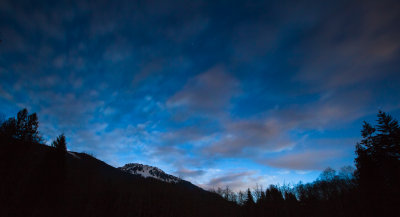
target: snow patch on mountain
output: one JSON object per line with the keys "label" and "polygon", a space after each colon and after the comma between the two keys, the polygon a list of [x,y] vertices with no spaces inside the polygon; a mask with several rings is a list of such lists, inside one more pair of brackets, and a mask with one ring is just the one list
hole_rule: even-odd
{"label": "snow patch on mountain", "polygon": [[80,157],[74,153],[69,151],[68,152],[69,154],[78,159],[80,159]]}
{"label": "snow patch on mountain", "polygon": [[135,163],[130,163],[125,165],[122,167],[117,168],[119,169],[132,174],[139,175],[145,178],[152,178],[171,183],[177,183],[181,181],[181,179],[172,175],[170,175],[166,173],[160,169],[152,166]]}

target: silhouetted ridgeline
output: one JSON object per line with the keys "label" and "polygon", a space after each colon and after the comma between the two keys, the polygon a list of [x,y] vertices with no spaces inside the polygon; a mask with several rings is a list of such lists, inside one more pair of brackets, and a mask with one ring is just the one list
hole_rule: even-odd
{"label": "silhouetted ridgeline", "polygon": [[[13,126],[8,122],[1,127],[0,160],[0,172],[1,176],[0,183],[0,216],[108,216],[230,216],[235,216],[238,209],[237,205],[222,198],[217,194],[205,191],[199,188],[190,186],[187,182],[180,184],[167,183],[153,179],[147,179],[126,173],[107,164],[89,155],[81,153],[68,153],[57,145],[51,147],[41,144],[35,140],[25,139],[15,132],[22,132],[29,124],[21,128]],[[64,143],[60,136],[54,143]]]}
{"label": "silhouetted ridgeline", "polygon": [[235,216],[239,217],[246,216],[308,216],[400,216],[399,202],[400,164],[400,131],[397,121],[381,111],[378,115],[378,124],[374,126],[364,122],[362,133],[363,139],[356,147],[356,172],[347,166],[338,173],[329,167],[322,173],[319,179],[312,183],[281,187],[271,186],[267,189],[257,188],[252,191],[234,193],[228,189],[218,189],[215,194],[195,187],[188,182],[169,183],[153,179],[147,179],[121,171],[87,154],[66,151],[65,135],[61,135],[53,142],[51,147],[42,144],[42,139],[37,129],[39,123],[36,114],[29,115],[25,109],[18,113],[17,118],[11,118],[0,124],[0,216],[172,216]]}

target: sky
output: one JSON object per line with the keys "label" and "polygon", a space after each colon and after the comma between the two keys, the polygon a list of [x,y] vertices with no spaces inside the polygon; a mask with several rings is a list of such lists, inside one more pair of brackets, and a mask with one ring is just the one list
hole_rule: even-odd
{"label": "sky", "polygon": [[156,0],[86,1],[33,1],[1,0],[0,6],[0,112],[3,117],[15,116],[20,109],[25,108],[38,114],[40,123],[39,129],[49,145],[58,134],[65,133],[70,151],[89,153],[115,167],[134,162],[156,166],[171,174],[181,177],[207,189],[228,186],[236,190],[272,184],[291,184],[314,181],[323,169],[329,166],[335,169],[354,164],[354,152],[363,121],[374,122],[379,109],[400,118],[400,5],[398,1],[340,1],[170,1]]}

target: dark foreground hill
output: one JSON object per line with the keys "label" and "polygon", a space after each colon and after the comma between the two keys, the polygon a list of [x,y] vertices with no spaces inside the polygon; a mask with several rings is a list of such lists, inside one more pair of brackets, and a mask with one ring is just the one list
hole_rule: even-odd
{"label": "dark foreground hill", "polygon": [[208,216],[238,216],[239,209],[236,204],[226,201],[218,195],[201,189],[190,184],[169,183],[153,179],[147,179],[121,171],[87,154],[81,153],[59,153],[54,148],[38,144],[29,144],[16,141],[0,141],[0,216],[112,216],[153,216],[157,217],[166,216]]}

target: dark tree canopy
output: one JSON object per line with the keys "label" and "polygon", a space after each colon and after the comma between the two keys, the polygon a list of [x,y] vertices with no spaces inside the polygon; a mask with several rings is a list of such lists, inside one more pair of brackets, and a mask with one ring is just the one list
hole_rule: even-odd
{"label": "dark tree canopy", "polygon": [[329,181],[334,179],[336,175],[336,171],[330,167],[327,168],[323,171],[319,177],[319,179],[325,181]]}
{"label": "dark tree canopy", "polygon": [[356,147],[356,152],[357,156],[355,160],[357,168],[356,174],[362,186],[367,188],[373,186],[375,190],[377,185],[386,190],[399,190],[400,162],[400,130],[398,122],[389,115],[381,111],[378,114],[377,126],[373,126],[365,121],[361,132],[363,138],[360,143]]}
{"label": "dark tree canopy", "polygon": [[66,140],[65,136],[66,135],[62,134],[60,135],[56,138],[57,139],[53,141],[51,145],[53,147],[58,151],[62,152],[66,152],[67,151]]}
{"label": "dark tree canopy", "polygon": [[15,138],[17,133],[17,127],[15,118],[9,118],[8,120],[4,121],[1,125],[0,129],[1,137],[9,139],[11,138]]}
{"label": "dark tree canopy", "polygon": [[398,212],[398,204],[400,192],[400,130],[398,122],[389,115],[381,111],[377,114],[377,124],[374,126],[365,121],[361,132],[363,139],[356,145],[356,177],[359,185],[359,189],[367,210],[366,212],[373,216],[388,216],[392,213]]}
{"label": "dark tree canopy", "polygon": [[279,202],[284,200],[281,191],[279,191],[279,190],[276,186],[272,185],[266,190],[265,196],[266,200],[267,201],[277,201]]}
{"label": "dark tree canopy", "polygon": [[39,123],[38,118],[36,113],[30,114],[26,108],[19,111],[16,119],[12,117],[2,123],[0,127],[0,133],[3,138],[16,139],[26,142],[31,143],[39,143],[43,141],[42,137],[40,136],[38,131]]}
{"label": "dark tree canopy", "polygon": [[253,196],[249,188],[247,191],[247,196],[246,200],[244,204],[249,207],[254,206],[255,202],[254,201]]}

